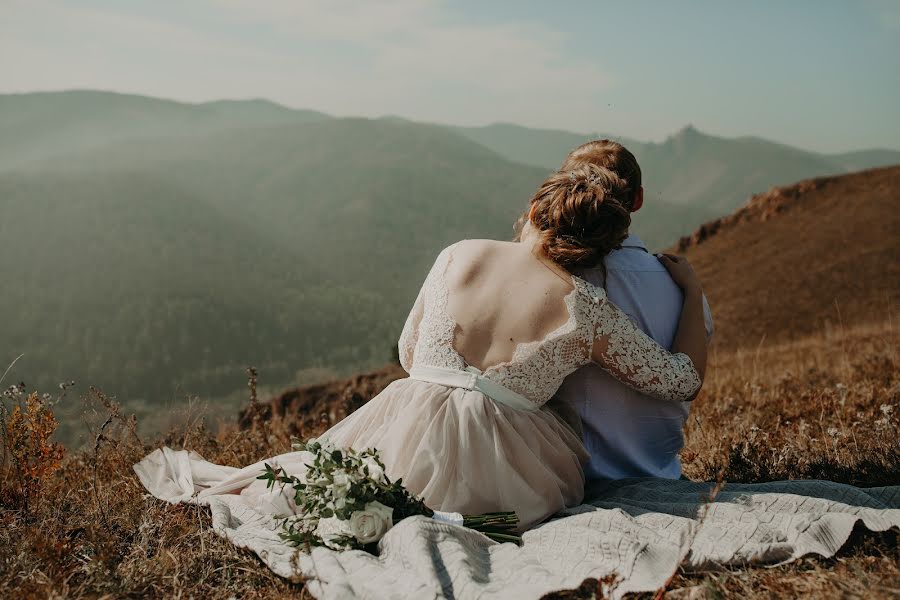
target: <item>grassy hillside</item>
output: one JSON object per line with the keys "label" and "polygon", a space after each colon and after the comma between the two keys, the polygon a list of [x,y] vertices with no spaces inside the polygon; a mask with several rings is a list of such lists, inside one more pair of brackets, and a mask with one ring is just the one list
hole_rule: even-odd
{"label": "grassy hillside", "polygon": [[897,317],[900,289],[900,167],[888,167],[833,177],[811,179],[758,194],[736,213],[702,226],[692,237],[684,239],[677,250],[686,254],[698,270],[717,319],[716,344],[726,348],[754,348],[763,341],[784,342],[856,324],[890,322]]}

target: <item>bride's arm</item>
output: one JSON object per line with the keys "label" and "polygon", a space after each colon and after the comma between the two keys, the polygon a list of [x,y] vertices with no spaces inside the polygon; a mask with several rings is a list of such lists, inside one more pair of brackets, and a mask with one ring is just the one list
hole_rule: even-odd
{"label": "bride's arm", "polygon": [[418,331],[420,323],[424,313],[424,286],[420,290],[412,308],[406,320],[398,342],[399,358],[401,365],[408,374],[412,368],[415,349],[418,339]]}
{"label": "bride's arm", "polygon": [[424,281],[405,323],[398,342],[399,357],[401,365],[408,374],[412,370],[414,355],[419,336],[419,328],[424,315],[426,299],[430,288],[434,285],[436,277],[442,276],[456,243],[443,249],[436,259]]}
{"label": "bride's arm", "polygon": [[706,362],[706,332],[703,313],[702,293],[696,277],[686,260],[666,257],[660,259],[671,272],[673,279],[686,291],[681,317],[672,352],[668,352],[635,325],[625,313],[609,302],[604,293],[596,298],[597,306],[594,318],[595,328],[591,359],[619,380],[643,393],[662,399],[685,401],[694,398],[702,385]]}

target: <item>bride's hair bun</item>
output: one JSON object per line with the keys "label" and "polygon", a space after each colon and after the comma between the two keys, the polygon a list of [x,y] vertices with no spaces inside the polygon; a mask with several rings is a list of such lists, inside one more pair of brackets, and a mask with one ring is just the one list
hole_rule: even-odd
{"label": "bride's hair bun", "polygon": [[631,219],[628,208],[631,191],[627,181],[608,168],[590,163],[582,163],[569,170],[556,172],[545,180],[530,202],[530,209],[525,217],[540,233],[543,250],[551,260],[570,271],[598,265],[609,252],[619,247],[626,238]]}

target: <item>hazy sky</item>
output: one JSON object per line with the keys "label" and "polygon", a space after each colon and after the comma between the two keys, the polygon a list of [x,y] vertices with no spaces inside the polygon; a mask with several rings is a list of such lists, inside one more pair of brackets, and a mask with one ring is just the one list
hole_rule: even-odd
{"label": "hazy sky", "polygon": [[875,146],[900,149],[900,0],[693,1],[569,2],[398,0],[182,0],[0,0],[0,92],[93,88],[147,94],[183,100],[264,97],[294,107],[312,108],[336,115],[377,116],[395,114],[417,120],[476,125],[499,121],[585,132],[596,131],[657,142],[689,122],[707,133],[726,136],[755,135],[817,151],[843,151]]}

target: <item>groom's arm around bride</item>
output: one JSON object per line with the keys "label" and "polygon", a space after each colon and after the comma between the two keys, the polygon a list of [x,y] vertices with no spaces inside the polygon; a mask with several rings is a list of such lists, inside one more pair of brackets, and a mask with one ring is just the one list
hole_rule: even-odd
{"label": "groom's arm around bride", "polygon": [[[587,365],[569,376],[558,391],[555,405],[564,407],[568,403],[581,418],[581,435],[591,458],[585,473],[587,479],[617,479],[631,477],[657,477],[677,479],[682,474],[678,455],[684,443],[683,427],[690,411],[690,403],[660,400],[642,394],[621,383],[596,365]],[[633,233],[625,239],[620,248],[607,255],[605,264],[578,274],[594,284],[605,287],[610,301],[630,316],[636,325],[664,348],[671,350],[678,327],[683,301],[682,291],[656,256],[650,254],[642,241]],[[632,195],[629,210],[633,213],[642,207],[644,200],[641,169],[633,154],[615,141],[599,140],[582,145],[571,152],[561,170],[571,170],[581,163],[593,163],[610,169],[629,183]],[[709,307],[704,296],[703,305],[707,336],[711,338],[713,327]]]}
{"label": "groom's arm around bride", "polygon": [[[557,393],[562,404],[569,402],[582,419],[582,438],[592,458],[586,468],[586,479],[617,479],[629,477],[659,477],[677,479],[682,474],[678,454],[684,443],[683,427],[690,411],[690,403],[659,400],[642,394],[624,385],[596,365],[587,365],[569,376]],[[656,257],[647,251],[642,241],[636,235],[629,235],[621,249],[611,253],[606,260],[606,289],[610,300],[628,314],[639,327],[662,346],[670,350],[677,330],[682,304],[682,292]],[[602,269],[594,269],[581,274],[584,278],[599,285],[603,283]],[[708,303],[704,297],[704,315],[708,337],[712,335],[713,325]]]}

